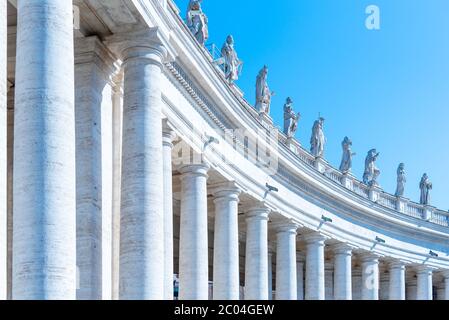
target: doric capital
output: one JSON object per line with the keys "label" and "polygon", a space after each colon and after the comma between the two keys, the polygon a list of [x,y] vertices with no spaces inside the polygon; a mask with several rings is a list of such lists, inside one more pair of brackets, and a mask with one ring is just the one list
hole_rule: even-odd
{"label": "doric capital", "polygon": [[173,127],[169,124],[168,119],[163,119],[162,122],[162,132],[163,144],[169,146],[169,147],[173,147],[173,142],[176,138],[176,134],[172,128]]}
{"label": "doric capital", "polygon": [[415,266],[415,268],[417,275],[431,275],[435,269],[435,268],[428,265],[417,265],[419,266]]}
{"label": "doric capital", "polygon": [[313,233],[306,234],[303,236],[303,240],[308,244],[306,245],[314,245],[312,244],[323,245],[324,247],[324,243],[328,238],[328,237],[322,234],[317,232],[313,232]]}
{"label": "doric capital", "polygon": [[345,243],[339,243],[331,246],[331,250],[337,255],[345,255],[352,256],[352,250],[355,248]]}
{"label": "doric capital", "polygon": [[373,252],[364,252],[360,254],[360,259],[362,263],[379,263],[379,258],[382,256]]}
{"label": "doric capital", "polygon": [[142,59],[149,59],[154,63],[161,65],[165,62],[174,60],[177,55],[174,49],[158,27],[153,28],[147,28],[130,32],[114,34],[106,39],[106,42],[110,49],[126,63],[127,61],[135,58]]}
{"label": "doric capital", "polygon": [[241,192],[241,188],[239,188],[235,182],[223,182],[210,186],[209,189],[212,194],[213,194],[214,198],[214,202],[226,200],[234,200],[238,201],[239,200],[239,196]]}
{"label": "doric capital", "polygon": [[269,221],[269,216],[271,212],[271,209],[266,206],[262,203],[261,203],[253,205],[246,210],[246,214],[245,216],[247,221],[250,220],[257,219]]}
{"label": "doric capital", "polygon": [[271,224],[271,228],[277,233],[291,233],[296,235],[297,231],[297,230],[300,226],[300,224],[291,219],[286,219],[284,220],[276,221]]}
{"label": "doric capital", "polygon": [[208,178],[208,172],[210,168],[209,164],[203,163],[201,164],[195,164],[185,165],[181,166],[178,170],[182,174],[181,179],[185,179],[186,177],[197,176],[202,176]]}
{"label": "doric capital", "polygon": [[390,262],[389,261],[389,266],[390,270],[404,270],[406,269],[406,265],[407,263],[403,261],[399,260],[394,260]]}

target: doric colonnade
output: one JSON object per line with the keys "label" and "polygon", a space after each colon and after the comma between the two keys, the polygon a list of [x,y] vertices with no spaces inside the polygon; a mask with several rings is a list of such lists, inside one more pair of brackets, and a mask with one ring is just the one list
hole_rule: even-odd
{"label": "doric colonnade", "polygon": [[[346,300],[356,299],[377,300],[380,296],[392,299],[432,299],[436,287],[439,299],[449,299],[449,272],[435,266],[406,261],[338,239],[278,210],[267,200],[250,192],[236,179],[217,178],[217,164],[200,153],[200,162],[175,164],[173,149],[176,143],[187,140],[164,112],[164,75],[167,63],[175,60],[182,46],[175,48],[159,28],[148,28],[115,33],[102,40],[95,36],[73,38],[72,1],[50,0],[17,2],[17,34],[13,107],[13,180],[12,239],[6,240],[7,149],[6,144],[7,121],[6,40],[6,0],[0,2],[0,79],[0,293],[0,298],[5,298],[8,290],[12,299],[173,299],[173,273],[179,274],[180,299],[208,299],[211,280],[214,299],[238,300],[243,286],[245,299],[268,300],[275,291],[275,299]],[[6,258],[7,241],[12,241],[13,251]],[[158,10],[173,10],[165,1]],[[433,278],[435,274],[440,280],[438,286]],[[266,181],[260,181],[262,191]]]}

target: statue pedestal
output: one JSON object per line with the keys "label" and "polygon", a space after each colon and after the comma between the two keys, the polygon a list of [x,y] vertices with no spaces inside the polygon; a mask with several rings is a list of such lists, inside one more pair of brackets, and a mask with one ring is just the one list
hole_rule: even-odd
{"label": "statue pedestal", "polygon": [[341,184],[346,188],[352,191],[353,189],[353,182],[355,179],[355,177],[349,172],[345,172],[347,173],[343,173],[342,180],[341,179]]}
{"label": "statue pedestal", "polygon": [[286,144],[290,150],[296,154],[300,153],[299,152],[299,148],[301,147],[301,144],[292,137],[286,139]]}
{"label": "statue pedestal", "polygon": [[402,197],[398,197],[397,199],[396,206],[396,210],[402,213],[405,213],[406,211],[406,207],[410,200]]}
{"label": "statue pedestal", "polygon": [[432,207],[433,206],[425,205],[423,211],[423,219],[427,221],[430,221],[433,213],[436,208]]}
{"label": "statue pedestal", "polygon": [[381,194],[382,190],[378,185],[374,186],[371,186],[369,189],[369,199],[374,202],[376,202],[378,201],[380,197],[380,192]]}
{"label": "statue pedestal", "polygon": [[260,113],[259,114],[259,119],[262,123],[262,124],[266,129],[270,130],[274,127],[273,120],[268,114],[262,112]]}
{"label": "statue pedestal", "polygon": [[326,168],[325,164],[326,164],[325,160],[321,157],[316,157],[314,162],[314,166],[320,173],[324,173]]}

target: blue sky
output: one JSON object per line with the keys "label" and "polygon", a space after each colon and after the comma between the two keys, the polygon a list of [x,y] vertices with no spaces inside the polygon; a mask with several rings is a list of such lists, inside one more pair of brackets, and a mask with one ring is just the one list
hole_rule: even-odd
{"label": "blue sky", "polygon": [[[210,43],[215,43],[220,49],[228,33],[234,36],[236,50],[245,64],[238,86],[244,91],[247,101],[254,102],[256,75],[265,63],[270,67],[269,85],[277,93],[273,99],[271,115],[277,125],[282,126],[282,107],[286,97],[291,96],[295,103],[295,109],[303,114],[296,137],[308,149],[312,125],[319,113],[326,118],[325,131],[328,141],[325,153],[328,161],[338,168],[341,158],[341,142],[346,135],[352,139],[355,155],[353,171],[358,178],[362,177],[365,156],[369,149],[376,148],[381,154],[378,163],[381,173],[379,181],[384,190],[394,194],[396,183],[396,169],[400,162],[405,162],[407,174],[406,196],[419,202],[419,180],[424,172],[428,173],[434,185],[431,203],[445,210],[449,209],[449,172],[447,168],[449,156],[449,37],[449,0],[294,0],[272,1],[265,0],[227,1],[203,0],[203,9],[209,18]],[[375,31],[365,28],[366,7],[373,4],[380,8],[381,29]],[[184,18],[188,0],[175,0]]]}

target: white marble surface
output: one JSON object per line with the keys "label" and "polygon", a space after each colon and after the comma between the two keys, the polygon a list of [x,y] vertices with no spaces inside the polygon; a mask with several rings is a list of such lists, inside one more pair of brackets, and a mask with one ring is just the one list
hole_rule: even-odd
{"label": "white marble surface", "polygon": [[334,300],[352,300],[352,248],[345,244],[338,244],[333,247],[334,257]]}
{"label": "white marble surface", "polygon": [[305,300],[325,300],[325,273],[324,250],[324,242],[326,238],[316,232],[305,236],[304,239],[306,242],[306,273],[305,296]]}
{"label": "white marble surface", "polygon": [[0,3],[0,300],[5,300],[7,297],[7,0],[1,0]]}
{"label": "white marble surface", "polygon": [[72,3],[58,0],[18,1],[17,57],[16,61],[14,173],[13,299],[75,299],[76,266],[75,137],[74,97],[74,60]]}
{"label": "white marble surface", "polygon": [[297,280],[296,257],[296,232],[298,225],[291,223],[281,223],[276,226],[277,247],[276,248],[276,300],[297,300]]}

